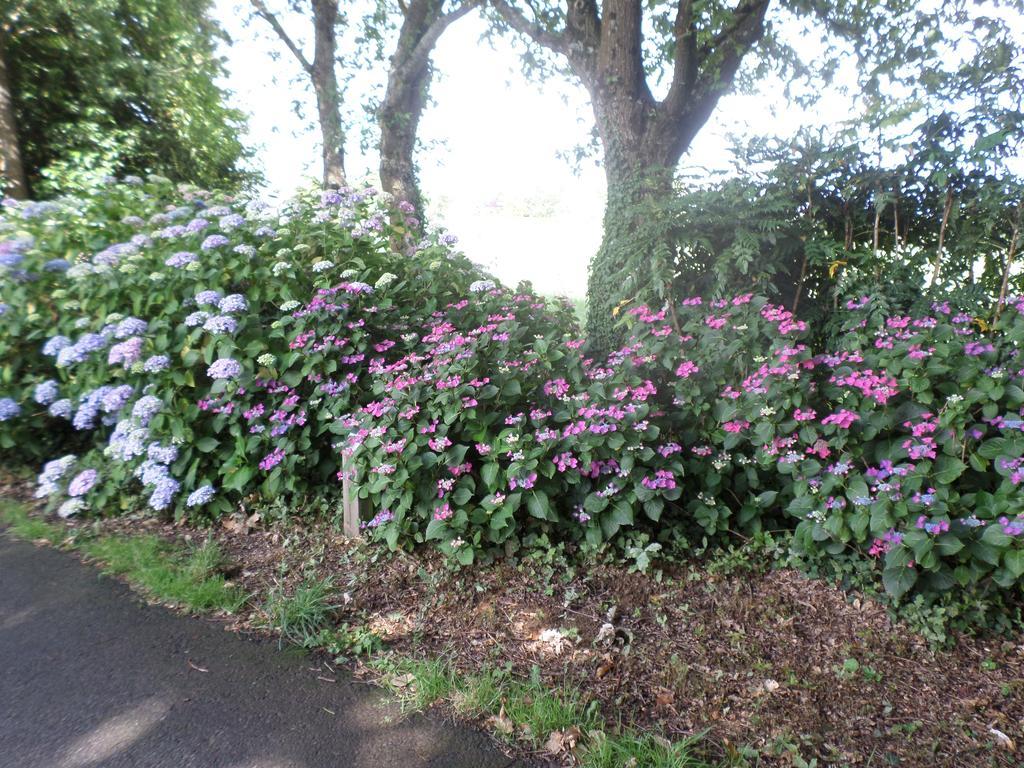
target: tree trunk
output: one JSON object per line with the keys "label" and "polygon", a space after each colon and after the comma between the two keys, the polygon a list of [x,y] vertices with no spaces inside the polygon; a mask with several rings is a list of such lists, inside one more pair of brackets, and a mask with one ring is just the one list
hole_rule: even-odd
{"label": "tree trunk", "polygon": [[441,3],[436,0],[412,0],[407,6],[396,49],[392,57],[385,96],[378,112],[378,119],[381,136],[379,173],[383,190],[391,194],[396,202],[405,202],[413,206],[415,216],[423,222],[423,204],[416,174],[414,155],[419,121],[426,106],[432,75],[429,57],[416,50],[430,28],[441,16]]}
{"label": "tree trunk", "polygon": [[336,42],[336,24],[338,12],[337,0],[313,0],[314,22],[314,55],[311,74],[317,104],[318,116],[322,137],[323,182],[325,186],[343,186],[345,182],[344,155],[344,135],[340,111],[340,95],[335,68]]}
{"label": "tree trunk", "polygon": [[670,294],[673,269],[671,249],[667,241],[667,222],[659,215],[660,205],[671,195],[673,170],[679,158],[657,158],[640,147],[630,146],[616,137],[604,145],[615,149],[605,152],[607,191],[602,242],[589,267],[587,328],[589,340],[594,349],[603,352],[611,351],[622,337],[615,327],[618,320],[616,306],[625,298],[656,304]]}
{"label": "tree trunk", "polygon": [[6,60],[6,41],[0,35],[0,162],[2,166],[0,173],[5,181],[6,194],[15,199],[25,199],[29,195],[20,153],[16,119]]}

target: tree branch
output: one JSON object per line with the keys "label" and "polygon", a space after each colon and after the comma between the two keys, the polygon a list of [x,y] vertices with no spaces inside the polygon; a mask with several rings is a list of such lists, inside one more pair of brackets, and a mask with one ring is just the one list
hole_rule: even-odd
{"label": "tree branch", "polygon": [[695,31],[693,27],[693,7],[692,0],[680,0],[674,24],[675,56],[673,74],[669,92],[664,101],[665,107],[671,115],[675,116],[681,113],[692,90],[696,77],[696,50]]}
{"label": "tree branch", "polygon": [[441,14],[434,20],[423,34],[406,60],[402,65],[402,69],[416,69],[426,65],[432,52],[439,38],[450,25],[473,10],[483,5],[484,0],[465,0],[455,9],[445,14]]}
{"label": "tree branch", "polygon": [[491,0],[493,7],[505,22],[516,31],[530,38],[536,43],[557,53],[568,55],[569,51],[569,41],[566,31],[555,32],[546,28],[539,22],[530,20],[518,9],[512,6],[505,0]]}
{"label": "tree branch", "polygon": [[307,74],[312,76],[313,72],[313,66],[306,58],[299,47],[295,44],[274,14],[270,11],[262,0],[250,0],[251,3],[255,10],[256,14],[263,18],[272,28],[298,61]]}
{"label": "tree branch", "polygon": [[734,13],[734,20],[714,38],[719,41],[712,50],[703,45],[698,51],[698,60],[703,64],[707,62],[711,55],[721,49],[722,55],[716,68],[703,72],[694,90],[699,100],[712,99],[712,108],[724,91],[732,84],[742,59],[764,34],[764,19],[771,0],[741,0]]}

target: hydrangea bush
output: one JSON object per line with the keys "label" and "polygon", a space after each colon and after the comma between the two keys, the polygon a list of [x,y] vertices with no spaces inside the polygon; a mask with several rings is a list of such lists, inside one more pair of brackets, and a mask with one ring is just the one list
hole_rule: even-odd
{"label": "hydrangea bush", "polygon": [[[437,236],[395,254],[391,244],[409,242],[400,216],[369,191],[310,192],[275,213],[243,201],[152,182],[111,185],[108,203],[64,201],[43,208],[9,204],[3,218],[3,377],[0,389],[0,447],[23,458],[45,450],[38,491],[63,515],[107,512],[145,503],[159,514],[211,519],[258,499],[338,496],[343,472],[351,472],[367,510],[363,524],[367,535],[394,548],[430,542],[461,563],[559,539],[593,550],[639,533],[663,544],[717,544],[766,530],[790,529],[798,555],[875,564],[889,594],[991,591],[1019,596],[1024,564],[1024,520],[1019,489],[1024,478],[1023,302],[1010,305],[993,328],[938,302],[926,313],[896,314],[866,296],[845,302],[834,319],[834,349],[815,349],[807,324],[763,297],[691,298],[660,309],[625,304],[616,309],[629,341],[606,358],[591,356],[568,304],[498,285]],[[67,268],[47,269],[59,257]]]}
{"label": "hydrangea bush", "polygon": [[[294,345],[296,328],[315,321],[291,314],[313,293],[345,280],[379,299],[367,314],[400,305],[427,312],[485,276],[465,258],[452,252],[450,237],[434,237],[401,254],[390,251],[395,228],[403,222],[368,189],[304,193],[279,211],[193,189],[176,189],[159,179],[110,184],[107,205],[78,200],[26,205],[6,200],[3,219],[2,348],[3,376],[0,391],[0,447],[9,458],[41,458],[72,452],[78,457],[47,464],[39,489],[66,514],[126,508],[141,494],[155,512],[218,515],[249,494],[297,492],[332,475],[319,459],[332,451],[329,412],[345,404],[335,389],[320,410],[307,405],[316,385],[308,377],[315,369],[329,378],[340,363]],[[85,470],[98,473],[81,493],[69,494],[70,484]],[[265,433],[252,414],[276,399]],[[353,357],[369,335],[354,333],[348,350]],[[61,271],[47,268],[57,252],[64,257]],[[357,372],[349,370],[340,378],[348,385]],[[343,353],[340,339],[327,352]]]}

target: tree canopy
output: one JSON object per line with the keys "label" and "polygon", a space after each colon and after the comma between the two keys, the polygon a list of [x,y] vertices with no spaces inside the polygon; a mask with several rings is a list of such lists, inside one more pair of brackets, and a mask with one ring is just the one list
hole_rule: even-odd
{"label": "tree canopy", "polygon": [[243,179],[239,163],[245,154],[239,135],[244,123],[242,113],[225,106],[225,92],[216,80],[225,73],[215,46],[224,34],[210,16],[210,0],[16,0],[3,14],[0,38],[8,72],[20,154],[27,182],[34,196],[46,195],[62,185],[83,183],[102,175],[153,172],[175,179],[212,187],[232,186]]}

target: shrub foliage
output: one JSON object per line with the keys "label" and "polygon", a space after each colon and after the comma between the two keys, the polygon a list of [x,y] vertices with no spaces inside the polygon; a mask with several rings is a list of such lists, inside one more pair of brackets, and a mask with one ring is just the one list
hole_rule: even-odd
{"label": "shrub foliage", "polygon": [[1024,524],[1019,491],[1024,475],[1024,393],[1018,349],[1024,337],[1024,303],[1009,305],[992,327],[940,301],[923,313],[894,312],[869,296],[844,300],[834,349],[813,350],[808,324],[764,298],[747,294],[713,301],[694,297],[663,308],[623,304],[616,311],[628,342],[606,358],[590,356],[568,303],[502,287],[451,248],[451,238],[434,236],[402,255],[390,248],[405,237],[400,215],[367,190],[303,194],[278,211],[154,180],[114,185],[94,199],[8,206],[4,215],[0,443],[7,456],[43,461],[39,489],[64,516],[128,508],[142,496],[156,512],[211,519],[262,498],[337,497],[345,455],[369,510],[363,524],[369,535],[394,547],[430,542],[461,563],[559,539],[592,550],[639,532],[663,543],[715,544],[767,530],[792,529],[795,549],[810,558],[872,561],[892,597],[959,590],[1017,596],[1024,567]]}

